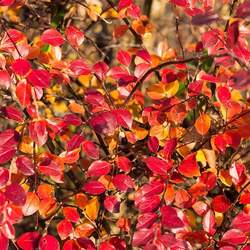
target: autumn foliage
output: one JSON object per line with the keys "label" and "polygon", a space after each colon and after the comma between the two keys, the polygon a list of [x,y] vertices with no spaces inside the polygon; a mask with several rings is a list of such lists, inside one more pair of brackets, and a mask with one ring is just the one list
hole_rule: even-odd
{"label": "autumn foliage", "polygon": [[[126,0],[46,1],[0,0],[0,104],[0,250],[14,249],[33,250],[73,250],[88,249],[111,250],[142,249],[146,250],[211,249],[229,250],[250,249],[250,184],[249,162],[250,146],[250,103],[249,97],[250,77],[250,55],[249,40],[250,0],[241,0],[151,0],[140,1]],[[171,47],[166,39],[160,38],[160,32],[150,15],[154,10],[156,1],[166,7],[166,14],[176,23],[168,34],[176,46]],[[85,12],[83,22],[88,23],[88,28],[83,29],[76,17],[80,8]],[[29,28],[24,17],[25,13],[29,13],[30,22],[37,20],[39,28]],[[47,16],[37,12],[42,6],[53,9],[52,14]],[[105,27],[93,35],[92,27]],[[60,4],[60,11],[54,11]]]}

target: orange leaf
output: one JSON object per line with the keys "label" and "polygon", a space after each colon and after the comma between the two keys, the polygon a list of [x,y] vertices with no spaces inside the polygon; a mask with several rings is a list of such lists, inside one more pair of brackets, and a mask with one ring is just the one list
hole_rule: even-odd
{"label": "orange leaf", "polygon": [[204,114],[201,114],[198,118],[195,123],[195,127],[197,131],[200,135],[204,135],[208,132],[211,125],[211,120],[210,116],[206,115],[208,114],[202,113]]}
{"label": "orange leaf", "polygon": [[196,154],[194,153],[189,155],[182,161],[183,162],[179,165],[178,169],[181,174],[187,177],[191,178],[195,176],[200,176],[200,172],[196,159]]}
{"label": "orange leaf", "polygon": [[38,197],[35,193],[29,192],[28,191],[26,198],[26,202],[24,206],[22,207],[22,211],[24,216],[29,216],[33,214],[39,209],[39,205],[40,201]]}

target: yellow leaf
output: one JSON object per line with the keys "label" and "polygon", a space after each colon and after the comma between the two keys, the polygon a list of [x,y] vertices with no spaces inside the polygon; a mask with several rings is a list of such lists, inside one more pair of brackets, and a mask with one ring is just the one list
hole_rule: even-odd
{"label": "yellow leaf", "polygon": [[91,199],[85,207],[85,213],[91,220],[95,220],[97,218],[100,206],[99,202],[97,197],[95,197]]}
{"label": "yellow leaf", "polygon": [[195,127],[197,132],[201,135],[205,135],[208,132],[211,125],[211,120],[210,116],[204,113],[202,113],[197,119],[195,123]]}
{"label": "yellow leaf", "polygon": [[219,174],[219,178],[223,184],[229,187],[232,185],[232,178],[229,173],[228,170],[222,170],[224,169],[220,170]]}
{"label": "yellow leaf", "polygon": [[201,162],[203,166],[206,166],[206,158],[202,150],[198,150],[196,154],[196,160],[199,162]]}
{"label": "yellow leaf", "polygon": [[164,90],[165,92],[164,84],[162,83],[157,83],[159,84],[154,84],[150,86],[147,90],[147,94],[151,99],[156,100],[160,100],[166,97],[165,96]]}
{"label": "yellow leaf", "polygon": [[215,212],[215,220],[218,227],[220,226],[223,221],[223,217],[224,219],[223,213],[221,213]]}
{"label": "yellow leaf", "polygon": [[152,126],[150,130],[150,136],[154,136],[157,137],[158,140],[162,140],[166,139],[169,135],[169,126],[159,125],[155,125],[157,126]]}
{"label": "yellow leaf", "polygon": [[165,84],[165,97],[169,98],[172,97],[178,92],[179,88],[179,83],[177,79],[176,81],[169,83]]}
{"label": "yellow leaf", "polygon": [[32,154],[33,152],[33,143],[32,139],[28,136],[24,136],[23,135],[22,140],[19,146],[19,150],[24,153],[28,154]]}

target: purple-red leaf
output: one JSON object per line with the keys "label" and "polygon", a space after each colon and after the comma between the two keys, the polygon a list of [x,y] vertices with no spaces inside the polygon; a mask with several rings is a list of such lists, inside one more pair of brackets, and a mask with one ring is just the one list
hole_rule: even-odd
{"label": "purple-red leaf", "polygon": [[96,161],[92,163],[88,169],[88,176],[93,176],[98,177],[103,175],[107,175],[110,171],[111,170],[111,166],[109,162],[98,160],[100,161]]}
{"label": "purple-red leaf", "polygon": [[44,31],[42,35],[41,36],[41,41],[44,43],[51,44],[49,45],[56,46],[61,46],[64,42],[63,36],[62,36],[60,32],[54,29],[49,29],[45,31]]}
{"label": "purple-red leaf", "polygon": [[85,191],[92,195],[98,195],[104,192],[105,192],[105,188],[103,184],[97,181],[90,181],[85,184],[84,185],[83,187],[84,191]]}

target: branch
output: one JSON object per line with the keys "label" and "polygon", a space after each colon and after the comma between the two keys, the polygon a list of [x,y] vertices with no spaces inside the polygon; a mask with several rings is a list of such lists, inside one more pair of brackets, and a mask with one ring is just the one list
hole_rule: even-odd
{"label": "branch", "polygon": [[[136,43],[140,44],[140,46],[143,42],[142,41],[142,37],[134,30],[130,24],[129,20],[125,17],[121,19],[123,20],[123,22],[127,25],[128,25],[130,31],[133,35],[135,37]],[[106,0],[107,3],[117,12],[118,12],[115,6],[111,0]]]}
{"label": "branch", "polygon": [[222,54],[220,55],[213,55],[215,56],[210,55],[197,57],[193,57],[185,59],[169,61],[159,64],[159,65],[149,69],[150,70],[147,70],[145,74],[139,79],[138,80],[132,90],[128,96],[125,100],[123,105],[126,106],[130,100],[133,96],[136,91],[143,83],[149,75],[155,71],[157,71],[167,66],[179,64],[182,64],[190,62],[203,60],[211,58],[222,57],[229,55],[227,54]]}

